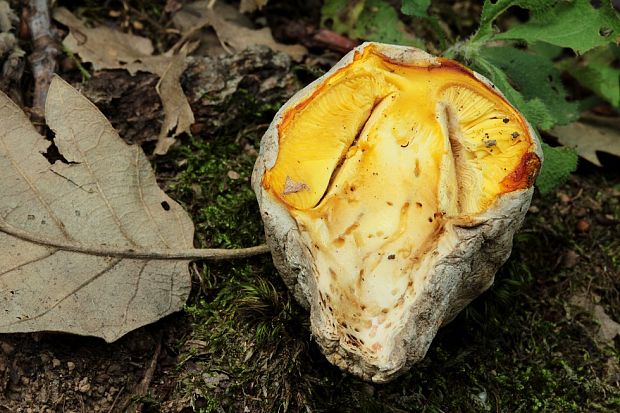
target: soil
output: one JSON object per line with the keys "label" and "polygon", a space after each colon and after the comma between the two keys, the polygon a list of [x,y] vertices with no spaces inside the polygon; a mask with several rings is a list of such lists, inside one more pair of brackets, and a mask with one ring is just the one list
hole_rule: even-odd
{"label": "soil", "polygon": [[[595,303],[610,320],[620,320],[620,172],[612,166],[619,161],[611,157],[603,170],[584,163],[568,182],[548,196],[536,195],[523,228],[516,237],[513,255],[498,274],[494,285],[438,334],[426,358],[408,374],[387,385],[367,384],[340,372],[323,358],[310,336],[305,311],[293,301],[267,256],[236,262],[192,265],[196,285],[185,310],[131,333],[110,345],[98,339],[53,333],[0,335],[0,412],[174,412],[369,411],[373,412],[566,411],[618,411],[620,407],[620,338],[601,335],[602,319],[581,302]],[[196,246],[245,247],[263,242],[261,222],[248,181],[260,138],[278,107],[298,89],[330,66],[339,55],[319,45],[307,43],[314,48],[305,62],[295,64],[286,56],[261,47],[222,57],[191,57],[182,82],[196,118],[191,137],[185,135],[169,155],[152,159],[162,187],[189,210],[197,227]],[[161,104],[154,89],[156,77],[143,74],[133,77],[122,71],[100,71],[84,82],[72,58],[64,56],[60,75],[79,87],[96,104],[126,140],[152,152],[162,116]],[[108,9],[86,2],[83,15],[126,28],[135,21],[144,22],[143,35],[156,37],[163,46],[176,40],[162,29],[166,16],[152,17],[145,2],[106,2]],[[285,24],[287,7],[276,1],[265,12],[269,21]],[[33,86],[27,70],[19,86],[28,91]],[[181,1],[153,2],[174,10]],[[120,15],[111,16],[109,10],[123,10]],[[30,92],[20,93],[26,103]],[[282,36],[295,36],[284,29]],[[462,2],[466,11],[472,2]]]}

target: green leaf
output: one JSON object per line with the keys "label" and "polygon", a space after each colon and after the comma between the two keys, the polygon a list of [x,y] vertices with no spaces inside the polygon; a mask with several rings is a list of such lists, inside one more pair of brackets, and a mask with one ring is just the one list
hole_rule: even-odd
{"label": "green leaf", "polygon": [[401,10],[402,13],[406,15],[419,17],[422,18],[429,18],[428,11],[431,4],[431,0],[403,0]]}
{"label": "green leaf", "polygon": [[620,67],[616,62],[620,61],[620,47],[614,45],[612,46],[594,49],[583,55],[578,64],[571,60],[565,60],[560,63],[559,67],[567,71],[582,85],[591,90],[597,95],[610,103],[616,108],[620,108]]}
{"label": "green leaf", "polygon": [[[620,35],[620,19],[617,12],[612,8],[610,0],[602,0],[598,2],[599,6],[595,7],[589,0],[558,0],[550,7],[530,7],[531,1],[522,2],[518,1],[514,3],[524,3],[525,8],[531,9],[530,19],[525,23],[515,25],[508,30],[495,36],[496,39],[508,39],[523,40],[529,42],[541,41],[562,47],[569,47],[579,54],[583,53],[593,48],[615,42]],[[548,1],[540,2],[547,5]]]}
{"label": "green leaf", "polygon": [[354,39],[367,40],[395,44],[421,46],[422,42],[406,31],[405,25],[400,20],[397,10],[384,0],[326,0],[321,11],[321,25],[341,34],[344,34]]}
{"label": "green leaf", "polygon": [[522,8],[533,10],[544,10],[549,8],[558,0],[498,0],[494,1],[490,0],[485,0],[482,9],[479,28],[470,41],[478,41],[492,36],[494,32],[492,25],[495,20],[510,7],[514,6],[518,6]]}
{"label": "green leaf", "polygon": [[534,127],[545,129],[552,127],[555,123],[552,115],[549,110],[540,98],[536,97],[528,100],[519,92],[513,87],[508,77],[504,71],[490,62],[479,56],[474,62],[474,68],[489,78],[494,85],[502,92],[509,102],[513,104],[526,118]]}
{"label": "green leaf", "polygon": [[552,119],[552,124],[546,123],[539,126],[543,129],[548,129],[553,126],[567,124],[576,120],[579,115],[579,107],[577,103],[566,101],[567,93],[561,81],[561,73],[548,58],[511,47],[495,47],[480,49],[480,55],[484,59],[505,72],[512,84],[526,100],[540,99],[546,108]]}
{"label": "green leaf", "polygon": [[562,147],[552,147],[544,143],[542,145],[544,158],[544,162],[540,173],[536,181],[536,186],[542,194],[548,193],[566,181],[570,174],[576,170],[577,166],[578,157],[576,153],[572,148]]}

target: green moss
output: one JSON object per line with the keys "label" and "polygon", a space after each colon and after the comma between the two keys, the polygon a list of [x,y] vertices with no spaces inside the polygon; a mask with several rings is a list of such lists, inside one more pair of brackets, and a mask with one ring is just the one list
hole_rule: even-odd
{"label": "green moss", "polygon": [[[620,248],[614,226],[593,225],[589,233],[580,234],[573,231],[578,218],[572,209],[598,207],[597,215],[620,217],[618,202],[602,177],[595,176],[562,187],[576,199],[573,205],[562,205],[552,195],[535,201],[539,212],[528,216],[523,230],[516,237],[513,255],[497,276],[493,287],[475,301],[449,325],[440,330],[425,359],[404,376],[386,385],[369,384],[347,375],[327,362],[311,339],[307,314],[291,297],[267,255],[241,261],[201,264],[197,268],[200,285],[186,309],[194,327],[184,341],[175,398],[186,401],[197,412],[234,411],[271,412],[275,411],[352,412],[456,412],[484,411],[529,412],[612,412],[620,409],[620,390],[607,377],[607,361],[620,358],[616,348],[596,343],[592,330],[596,325],[587,314],[569,316],[570,298],[580,291],[595,291],[607,312],[618,320],[620,280],[611,276],[617,269]],[[263,229],[249,181],[255,156],[254,149],[277,107],[260,103],[248,93],[239,92],[227,103],[235,106],[229,121],[208,129],[204,135],[190,139],[157,164],[161,175],[168,169],[182,170],[165,184],[172,196],[185,204],[196,222],[198,243],[202,246],[237,247],[263,243]],[[583,257],[575,267],[562,267],[561,256],[570,249]],[[230,170],[240,178],[230,179]]]}

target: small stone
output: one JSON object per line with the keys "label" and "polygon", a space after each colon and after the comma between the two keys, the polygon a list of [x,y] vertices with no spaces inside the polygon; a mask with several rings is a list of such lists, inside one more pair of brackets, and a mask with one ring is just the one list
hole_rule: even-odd
{"label": "small stone", "polygon": [[55,358],[52,361],[52,366],[55,368],[59,367],[61,364],[60,360],[59,360]]}
{"label": "small stone", "polygon": [[561,203],[566,204],[570,203],[571,199],[570,196],[565,193],[561,192],[560,191],[557,195]]}
{"label": "small stone", "polygon": [[25,385],[28,385],[30,383],[30,379],[28,377],[22,376],[21,379],[21,383]]}
{"label": "small stone", "polygon": [[591,226],[589,221],[584,219],[580,219],[582,220],[577,221],[576,226],[576,230],[581,233],[584,233],[589,231],[590,227]]}
{"label": "small stone", "polygon": [[231,170],[229,170],[227,174],[228,177],[233,180],[236,180],[240,178],[240,174],[238,172]]}
{"label": "small stone", "polygon": [[1,341],[0,347],[5,354],[10,355],[14,350],[14,346],[8,343],[3,341],[2,343]]}
{"label": "small stone", "polygon": [[570,269],[574,268],[577,264],[579,260],[579,256],[575,251],[571,250],[569,250],[563,255],[562,260],[562,266],[565,268]]}
{"label": "small stone", "polygon": [[528,212],[533,214],[537,214],[541,210],[536,206],[533,205],[529,207]]}
{"label": "small stone", "polygon": [[90,391],[91,387],[90,383],[88,381],[88,377],[85,377],[79,382],[78,387],[78,391],[82,393],[86,393]]}
{"label": "small stone", "polygon": [[73,371],[74,370],[76,366],[74,362],[69,361],[68,363],[67,361],[67,367],[69,371]]}
{"label": "small stone", "polygon": [[578,207],[580,208],[575,208],[573,212],[573,215],[578,218],[582,218],[589,214],[588,213],[587,209],[582,207]]}

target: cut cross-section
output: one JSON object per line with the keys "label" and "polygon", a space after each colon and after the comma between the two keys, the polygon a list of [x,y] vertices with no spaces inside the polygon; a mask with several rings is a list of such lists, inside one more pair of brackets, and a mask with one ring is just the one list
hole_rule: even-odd
{"label": "cut cross-section", "polygon": [[[282,231],[282,244],[288,244],[293,233],[305,258],[298,258],[292,269],[278,265],[282,273],[297,276],[307,271],[309,280],[290,279],[291,286],[299,282],[312,307],[312,330],[331,361],[357,374],[380,381],[400,370],[412,357],[408,348],[419,334],[425,352],[429,339],[419,331],[431,330],[464,305],[466,294],[448,289],[467,283],[460,277],[482,265],[485,282],[473,276],[466,288],[477,291],[488,287],[489,279],[505,258],[512,234],[520,222],[541,162],[538,142],[526,120],[484,79],[453,61],[435,58],[417,50],[367,43],[340,65],[283,108],[265,136],[263,146],[278,149],[270,165],[258,162],[255,185],[264,214],[267,233],[278,233],[278,215],[283,208],[296,224],[296,231]],[[506,226],[499,248],[487,257],[475,258],[486,238],[473,242],[495,213],[505,221],[491,228]],[[441,314],[414,317],[431,297],[439,301],[435,306]],[[443,291],[449,298],[434,291],[438,278],[447,271],[455,274]],[[291,261],[291,253],[274,248],[275,263]],[[511,206],[502,203],[511,193],[520,194]],[[460,228],[469,225],[474,232],[464,239]],[[278,209],[268,210],[272,202],[279,205]],[[450,308],[450,299],[459,302]],[[457,263],[461,253],[464,264]]]}

